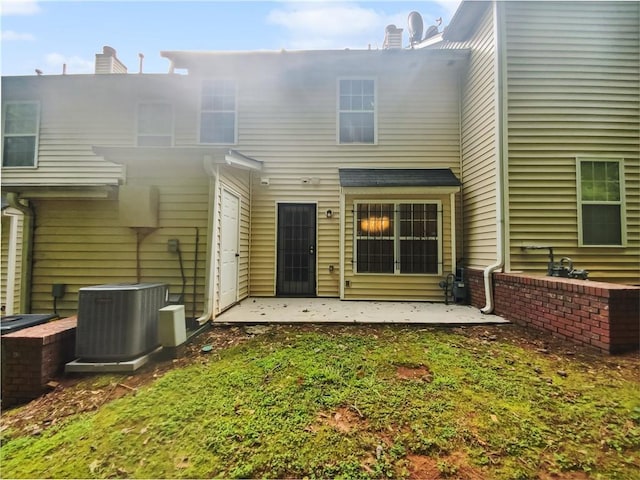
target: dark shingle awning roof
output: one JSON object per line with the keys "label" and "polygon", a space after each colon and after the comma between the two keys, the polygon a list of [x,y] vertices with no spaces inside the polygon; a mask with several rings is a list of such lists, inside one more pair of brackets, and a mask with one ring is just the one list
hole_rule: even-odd
{"label": "dark shingle awning roof", "polygon": [[345,168],[339,169],[340,183],[342,187],[438,187],[461,186],[460,182],[450,169],[401,169],[379,168]]}

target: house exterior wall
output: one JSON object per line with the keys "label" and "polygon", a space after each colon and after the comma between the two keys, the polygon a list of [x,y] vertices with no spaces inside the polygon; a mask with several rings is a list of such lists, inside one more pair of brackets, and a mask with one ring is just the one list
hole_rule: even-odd
{"label": "house exterior wall", "polygon": [[[158,228],[153,230],[135,229],[122,225],[119,216],[119,205],[116,193],[105,199],[39,199],[33,201],[36,217],[32,287],[32,311],[52,311],[51,287],[54,283],[67,284],[65,297],[57,303],[59,315],[72,315],[77,311],[78,289],[85,286],[111,283],[154,282],[169,282],[171,293],[181,293],[182,280],[177,253],[168,252],[167,241],[176,237],[180,242],[186,279],[185,308],[187,316],[202,314],[208,239],[207,239],[209,184],[208,178],[201,170],[194,167],[191,172],[183,165],[180,176],[174,171],[157,168],[152,170],[128,168],[128,183],[135,185],[153,185],[159,190]],[[196,286],[195,309],[193,293],[196,227],[200,235],[198,262],[195,277]]]}
{"label": "house exterior wall", "polygon": [[[424,193],[420,194],[392,194],[380,195],[374,188],[370,194],[345,194],[345,223],[344,274],[345,284],[343,298],[349,300],[375,299],[384,300],[408,300],[443,301],[444,297],[443,291],[439,286],[439,282],[449,273],[454,272],[452,224],[451,194]],[[437,202],[441,221],[440,237],[441,255],[441,272],[437,274],[387,274],[357,273],[355,258],[355,227],[354,210],[355,202],[395,202],[400,200],[404,203]]]}
{"label": "house exterior wall", "polygon": [[455,42],[444,42],[440,49],[467,48],[471,50],[468,67],[463,77],[462,86],[461,125],[461,154],[462,208],[464,215],[459,215],[463,222],[462,254],[464,266],[481,269],[495,262],[497,245],[496,220],[496,164],[499,150],[497,130],[498,123],[496,97],[498,93],[496,64],[497,60],[497,49],[493,6],[487,5],[467,41]]}
{"label": "house exterior wall", "polygon": [[[253,78],[242,78],[239,93],[239,150],[264,162],[263,171],[254,175],[251,229],[251,256],[250,291],[253,296],[275,296],[276,244],[276,214],[279,201],[317,204],[317,296],[338,297],[340,290],[340,245],[339,224],[348,212],[340,212],[340,190],[338,169],[346,167],[375,168],[450,168],[459,175],[459,95],[458,80],[460,61],[452,66],[427,60],[416,62],[411,53],[420,56],[420,52],[377,52],[365,62],[347,62],[343,60],[327,65],[320,65],[304,73],[280,72],[287,80],[269,83],[268,95],[264,93],[265,85],[255,85]],[[377,143],[373,145],[339,145],[337,139],[337,78],[349,76],[376,78],[377,93]],[[269,179],[269,185],[261,185],[260,178]],[[332,218],[326,218],[325,212],[330,209],[333,213]],[[314,180],[303,184],[305,178]]]}
{"label": "house exterior wall", "polygon": [[[547,258],[545,250],[522,250],[523,245],[550,245],[558,257],[572,257],[575,267],[590,270],[589,279],[634,284],[640,283],[640,149],[639,122],[640,90],[639,74],[640,62],[640,5],[636,2],[528,2],[504,2],[506,35],[508,114],[508,139],[510,270],[545,274]],[[587,157],[593,159],[622,159],[624,163],[626,245],[602,248],[578,246],[578,222],[576,157]]]}
{"label": "house exterior wall", "polygon": [[[217,259],[221,257],[221,207],[222,203],[221,199],[222,191],[226,189],[239,197],[240,201],[239,210],[239,233],[238,242],[239,246],[238,269],[238,282],[237,301],[249,297],[250,236],[251,216],[251,175],[249,171],[236,169],[228,167],[223,167],[219,169],[220,180],[218,190],[214,193],[217,197],[215,204],[216,211],[214,232],[213,236],[215,240],[214,250]],[[214,292],[220,292],[220,263],[218,262],[215,269]],[[224,307],[220,305],[220,296],[215,295],[215,312],[220,313]]]}
{"label": "house exterior wall", "polygon": [[37,158],[37,168],[24,167],[2,168],[2,188],[49,185],[56,186],[116,185],[123,177],[122,167],[95,156],[91,149],[92,145],[133,144],[134,132],[134,115],[121,115],[135,107],[130,104],[130,98],[117,88],[122,82],[115,82],[112,74],[98,77],[80,75],[52,77],[2,77],[2,102],[26,100],[40,102],[40,123]]}
{"label": "house exterior wall", "polygon": [[23,233],[24,219],[21,213],[11,208],[2,212],[1,219],[2,223],[1,228],[1,238],[0,255],[1,259],[0,278],[0,305],[2,309],[2,315],[8,315],[20,313],[21,303],[22,250],[23,242]]}

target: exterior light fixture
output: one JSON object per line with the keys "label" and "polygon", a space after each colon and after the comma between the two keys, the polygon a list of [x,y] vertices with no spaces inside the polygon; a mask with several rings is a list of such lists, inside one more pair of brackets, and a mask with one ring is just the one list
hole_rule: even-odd
{"label": "exterior light fixture", "polygon": [[332,218],[333,214],[332,210],[330,209],[329,209],[325,211],[326,218]]}

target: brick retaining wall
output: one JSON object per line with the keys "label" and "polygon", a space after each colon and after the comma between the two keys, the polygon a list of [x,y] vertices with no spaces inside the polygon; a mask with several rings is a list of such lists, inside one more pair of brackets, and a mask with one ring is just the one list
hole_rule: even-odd
{"label": "brick retaining wall", "polygon": [[2,356],[2,408],[29,401],[39,396],[47,389],[46,384],[62,372],[64,365],[75,358],[75,347],[76,317],[71,317],[31,327],[1,336]]}
{"label": "brick retaining wall", "polygon": [[[511,273],[495,273],[493,278],[494,282],[494,310],[496,314],[521,325],[549,332],[571,341],[590,346],[609,353],[617,353],[637,349],[640,345],[640,288],[627,285],[551,277],[542,277]],[[467,269],[466,280],[471,288],[471,304],[481,309],[485,303],[482,271]]]}

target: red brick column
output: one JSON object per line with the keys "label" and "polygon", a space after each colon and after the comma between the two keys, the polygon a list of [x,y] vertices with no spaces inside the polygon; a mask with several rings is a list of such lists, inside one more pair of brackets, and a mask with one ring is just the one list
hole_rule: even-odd
{"label": "red brick column", "polygon": [[483,274],[483,270],[471,269],[467,268],[464,272],[465,276],[465,281],[468,286],[470,294],[470,304],[477,308],[482,308],[486,305],[485,296]]}
{"label": "red brick column", "polygon": [[75,344],[76,316],[35,326],[11,333],[2,336],[2,406],[4,407],[28,401],[39,396],[45,391],[47,382],[63,371],[64,365],[75,358]]}

